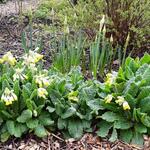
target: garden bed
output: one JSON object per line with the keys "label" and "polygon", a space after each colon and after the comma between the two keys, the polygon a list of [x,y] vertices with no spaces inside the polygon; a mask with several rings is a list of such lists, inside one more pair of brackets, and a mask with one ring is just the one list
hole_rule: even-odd
{"label": "garden bed", "polygon": [[[84,47],[86,51],[82,52],[82,39],[77,33],[77,39],[80,39],[81,41],[72,40],[66,32],[65,35],[60,41],[56,41],[57,46],[50,49],[50,39],[53,39],[53,34],[48,34],[41,26],[46,23],[39,19],[33,19],[31,25],[29,15],[22,16],[22,22],[19,21],[20,17],[17,13],[9,11],[11,5],[15,6],[13,2],[9,1],[5,9],[1,7],[6,5],[0,5],[0,10],[4,9],[7,13],[3,12],[0,22],[0,56],[0,75],[1,96],[0,107],[0,136],[2,143],[0,143],[0,149],[22,149],[26,150],[33,149],[39,149],[43,150],[49,149],[53,150],[57,149],[68,150],[122,150],[146,150],[150,149],[150,139],[148,135],[150,131],[149,100],[150,82],[149,78],[150,70],[150,55],[146,53],[142,58],[133,59],[129,57],[125,59],[126,53],[124,55],[122,62],[118,63],[118,60],[112,59],[111,51],[114,50],[112,46],[104,37],[105,34],[104,17],[101,21],[102,28],[94,42],[86,48]],[[42,47],[35,45],[40,34],[42,37]],[[52,50],[58,48],[56,59],[52,58]],[[27,9],[32,3],[24,1]],[[102,54],[98,52],[101,48],[105,50]],[[104,60],[101,62],[97,61],[99,57]],[[103,56],[109,54],[105,61]],[[24,32],[27,36],[22,36]],[[80,56],[84,56],[85,58],[82,57],[82,62]],[[125,45],[124,52],[127,49]],[[117,66],[114,67],[114,62]],[[41,50],[40,54],[37,52]],[[32,36],[32,42],[30,39]],[[102,43],[100,42],[102,37]]]}

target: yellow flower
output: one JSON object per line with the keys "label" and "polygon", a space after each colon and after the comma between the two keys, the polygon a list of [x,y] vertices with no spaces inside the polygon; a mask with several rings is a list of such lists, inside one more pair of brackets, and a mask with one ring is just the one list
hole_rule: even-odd
{"label": "yellow flower", "polygon": [[68,95],[68,100],[69,100],[73,101],[78,102],[79,100],[77,96],[78,95],[78,91],[71,91]]}
{"label": "yellow flower", "polygon": [[16,70],[15,68],[15,75],[14,73],[13,77],[14,82],[17,78],[18,79],[24,80],[28,78],[24,73],[23,75],[23,71],[24,69],[17,68]]}
{"label": "yellow flower", "polygon": [[49,86],[51,82],[48,76],[44,76],[46,75],[44,74],[40,75],[35,77],[35,81],[38,85],[39,83],[39,87],[48,87]]}
{"label": "yellow flower", "polygon": [[7,52],[3,57],[3,59],[2,57],[3,61],[9,63],[11,65],[15,65],[16,61],[17,62],[15,58],[13,56],[11,52]]}
{"label": "yellow flower", "polygon": [[43,58],[43,55],[36,53],[35,54],[34,59],[34,63],[36,63]]}
{"label": "yellow flower", "polygon": [[17,101],[17,97],[15,93],[14,94],[13,90],[10,90],[6,87],[4,91],[4,92],[1,97],[1,102],[2,100],[5,104],[6,105],[10,105],[14,102],[12,101]]}
{"label": "yellow flower", "polygon": [[0,59],[0,63],[1,65],[4,61],[1,57]]}
{"label": "yellow flower", "polygon": [[106,85],[111,86],[115,81],[117,74],[118,73],[114,72],[112,73],[108,73],[106,76],[105,86]]}
{"label": "yellow flower", "polygon": [[41,60],[43,57],[43,55],[39,54],[36,52],[30,50],[28,54],[26,54],[23,56],[24,62],[25,65],[29,66],[30,64],[34,64]]}
{"label": "yellow flower", "polygon": [[46,99],[46,96],[48,95],[48,91],[47,93],[46,89],[42,88],[38,88],[38,96],[42,98]]}
{"label": "yellow flower", "polygon": [[130,107],[127,101],[124,101],[123,104],[123,109],[126,110],[130,110]]}
{"label": "yellow flower", "polygon": [[105,97],[104,101],[105,99],[105,103],[110,103],[112,101],[113,97],[110,93],[107,97]]}
{"label": "yellow flower", "polygon": [[115,102],[120,105],[122,105],[125,100],[123,96],[118,96],[116,101]]}

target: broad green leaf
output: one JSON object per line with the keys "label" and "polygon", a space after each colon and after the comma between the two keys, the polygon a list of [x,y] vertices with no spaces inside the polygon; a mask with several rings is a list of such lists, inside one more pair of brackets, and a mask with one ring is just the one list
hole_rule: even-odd
{"label": "broad green leaf", "polygon": [[119,120],[120,116],[116,113],[114,113],[110,111],[106,112],[101,116],[102,119],[107,121],[108,122],[113,122],[117,120]]}
{"label": "broad green leaf", "polygon": [[41,124],[41,125],[45,126],[49,126],[54,124],[54,122],[50,117],[44,116],[40,116],[39,120]]}
{"label": "broad green leaf", "polygon": [[114,127],[113,130],[113,131],[109,140],[111,142],[115,142],[116,141],[118,137],[117,135],[117,131]]}
{"label": "broad green leaf", "polygon": [[71,107],[68,108],[65,113],[61,115],[62,119],[64,119],[68,118],[72,116],[76,113],[76,109],[75,108],[71,106]]}
{"label": "broad green leaf", "polygon": [[144,115],[141,117],[141,121],[146,127],[150,128],[150,116]]}
{"label": "broad green leaf", "polygon": [[104,108],[103,106],[102,108],[100,101],[102,100],[98,99],[94,99],[94,100],[87,101],[87,105],[89,106],[91,110],[95,110],[96,111],[105,109]]}
{"label": "broad green leaf", "polygon": [[30,119],[26,122],[27,127],[31,129],[33,129],[37,127],[39,122],[38,119],[32,119],[34,118]]}
{"label": "broad green leaf", "polygon": [[70,135],[74,138],[80,138],[82,136],[83,132],[83,128],[81,120],[79,120],[71,119],[70,121],[69,119],[68,126],[68,130]]}
{"label": "broad green leaf", "polygon": [[140,92],[137,99],[140,100],[144,99],[146,97],[150,96],[150,86],[144,86],[146,87],[142,87],[140,90]]}
{"label": "broad green leaf", "polygon": [[150,55],[147,53],[145,53],[143,57],[140,59],[140,63],[143,65],[144,64],[150,64]]}
{"label": "broad green leaf", "polygon": [[15,125],[14,121],[10,120],[9,119],[6,123],[7,129],[10,134],[10,135],[14,135],[15,129]]}
{"label": "broad green leaf", "polygon": [[147,133],[147,128],[142,124],[137,123],[137,124],[134,125],[135,131],[139,133]]}
{"label": "broad green leaf", "polygon": [[143,147],[144,142],[143,135],[137,132],[133,132],[133,135],[131,143],[138,146]]}
{"label": "broad green leaf", "polygon": [[34,132],[36,136],[37,134],[37,136],[42,138],[43,137],[47,136],[47,132],[45,128],[43,127],[45,126],[39,125],[35,128]]}
{"label": "broad green leaf", "polygon": [[131,129],[127,129],[129,130],[120,130],[120,136],[121,140],[126,141],[124,142],[130,143],[131,139],[132,139],[133,133]]}
{"label": "broad green leaf", "polygon": [[57,122],[58,129],[63,130],[61,129],[66,129],[67,125],[67,120],[62,120],[64,119],[59,118]]}
{"label": "broad green leaf", "polygon": [[0,138],[1,138],[1,142],[5,142],[9,139],[10,135],[9,132],[3,132],[5,133],[1,133]]}
{"label": "broad green leaf", "polygon": [[51,113],[55,111],[55,108],[54,108],[50,106],[49,106],[45,109],[48,110],[49,113]]}
{"label": "broad green leaf", "polygon": [[24,123],[31,118],[32,118],[32,111],[28,109],[26,111],[25,109],[17,119],[18,122],[23,123]]}
{"label": "broad green leaf", "polygon": [[101,137],[106,137],[108,135],[109,131],[113,126],[113,124],[105,121],[104,120],[100,122],[99,125],[99,130],[97,131],[97,135]]}
{"label": "broad green leaf", "polygon": [[1,111],[1,112],[5,117],[9,119],[14,117],[11,115],[11,114],[4,110]]}
{"label": "broad green leaf", "polygon": [[140,100],[139,105],[139,109],[140,107],[142,112],[150,113],[150,96],[149,96],[145,98]]}
{"label": "broad green leaf", "polygon": [[114,124],[114,128],[119,129],[129,129],[132,125],[132,123],[126,120],[120,120],[122,119],[115,121]]}
{"label": "broad green leaf", "polygon": [[17,137],[21,137],[23,133],[27,130],[26,126],[24,124],[16,123],[15,128],[14,136]]}

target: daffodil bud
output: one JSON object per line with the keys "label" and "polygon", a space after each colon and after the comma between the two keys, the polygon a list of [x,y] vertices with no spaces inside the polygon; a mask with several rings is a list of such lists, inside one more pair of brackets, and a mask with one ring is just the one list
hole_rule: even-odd
{"label": "daffodil bud", "polygon": [[110,42],[113,43],[113,37],[111,33]]}
{"label": "daffodil bud", "polygon": [[52,7],[51,14],[53,17],[55,13],[53,8]]}
{"label": "daffodil bud", "polygon": [[100,22],[100,31],[102,31],[103,26],[105,22],[105,16],[104,14]]}

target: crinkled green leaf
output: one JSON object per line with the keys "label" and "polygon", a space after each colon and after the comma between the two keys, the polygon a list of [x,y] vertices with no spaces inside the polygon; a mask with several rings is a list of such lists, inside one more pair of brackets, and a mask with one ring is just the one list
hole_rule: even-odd
{"label": "crinkled green leaf", "polygon": [[37,119],[29,119],[26,123],[27,127],[31,129],[33,129],[37,127],[39,122],[39,120]]}
{"label": "crinkled green leaf", "polygon": [[18,122],[24,123],[31,118],[32,118],[32,111],[28,109],[26,111],[25,109],[17,119]]}
{"label": "crinkled green leaf", "polygon": [[99,125],[99,130],[97,131],[97,135],[101,137],[106,137],[108,134],[110,129],[112,128],[113,124],[105,121],[104,120],[100,122]]}
{"label": "crinkled green leaf", "polygon": [[129,130],[120,130],[120,136],[121,140],[126,141],[124,142],[130,143],[131,140],[133,136],[133,133],[131,129],[127,129]]}
{"label": "crinkled green leaf", "polygon": [[47,132],[45,128],[43,127],[45,126],[39,125],[35,128],[34,132],[36,136],[37,134],[37,136],[42,138],[43,137],[47,136]]}
{"label": "crinkled green leaf", "polygon": [[134,127],[136,132],[141,133],[147,133],[147,129],[143,124],[137,123],[137,125],[136,123]]}
{"label": "crinkled green leaf", "polygon": [[119,120],[120,116],[116,113],[109,111],[107,112],[105,112],[101,117],[102,119],[107,121],[108,122],[113,122],[117,120]]}
{"label": "crinkled green leaf", "polygon": [[110,142],[115,142],[117,139],[118,138],[117,131],[114,127],[113,130],[113,131],[110,138],[109,139]]}
{"label": "crinkled green leaf", "polygon": [[76,109],[73,107],[69,107],[64,114],[61,115],[62,119],[64,119],[68,118],[72,116],[76,113]]}
{"label": "crinkled green leaf", "polygon": [[10,120],[9,119],[6,123],[7,129],[10,135],[14,135],[15,129],[15,125],[14,121]]}

